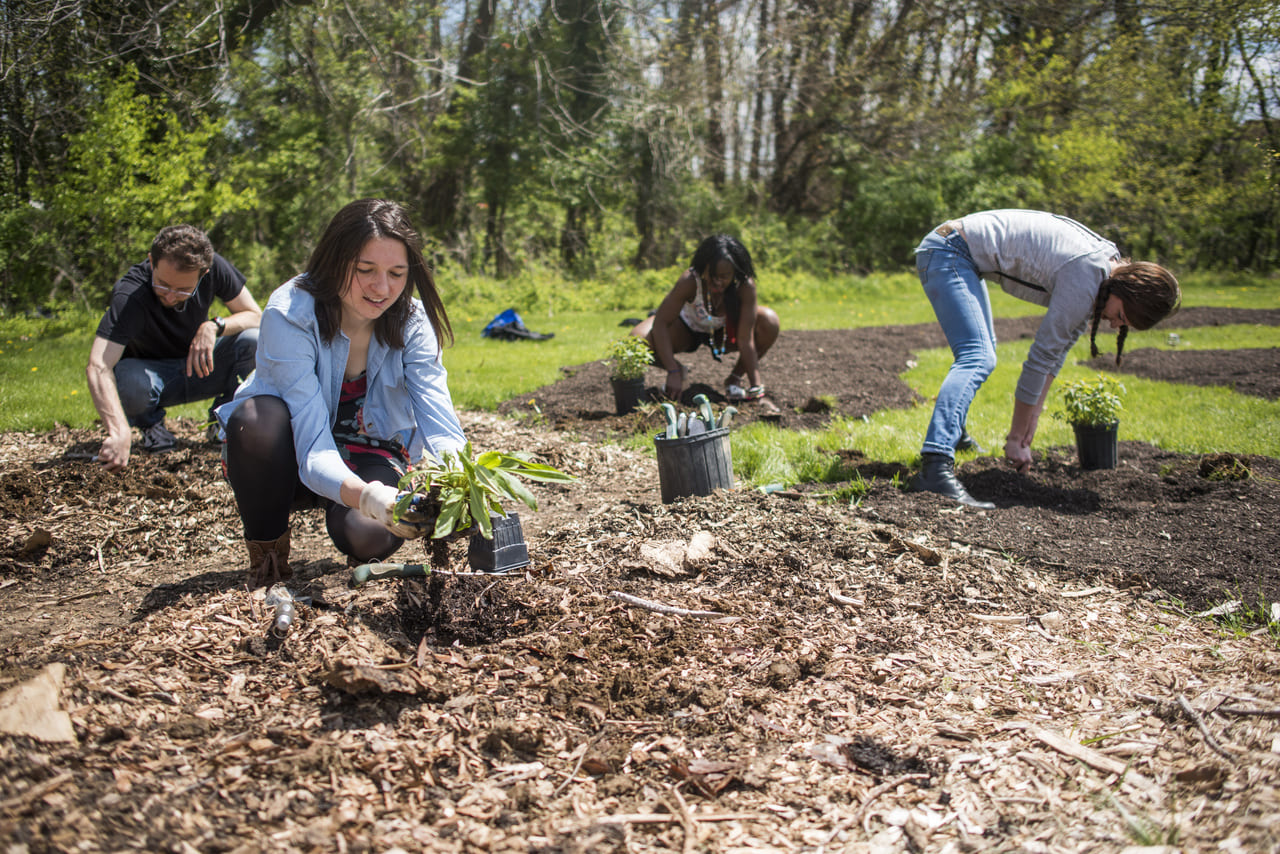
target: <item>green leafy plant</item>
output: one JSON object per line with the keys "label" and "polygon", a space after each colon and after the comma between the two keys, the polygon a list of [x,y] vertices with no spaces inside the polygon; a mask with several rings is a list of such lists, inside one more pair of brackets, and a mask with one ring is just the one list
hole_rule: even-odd
{"label": "green leafy plant", "polygon": [[1095,379],[1085,379],[1066,383],[1063,387],[1063,410],[1054,413],[1055,417],[1075,425],[1103,427],[1117,422],[1123,407],[1121,396],[1125,391],[1124,387],[1117,379],[1099,373]]}
{"label": "green leafy plant", "polygon": [[487,451],[473,456],[472,446],[468,443],[459,451],[445,452],[439,460],[427,458],[399,481],[399,488],[403,493],[396,505],[395,518],[426,526],[434,521],[431,537],[441,539],[467,532],[474,527],[487,539],[493,539],[491,514],[504,515],[501,501],[517,499],[532,509],[537,510],[537,500],[520,479],[545,482],[568,482],[577,478],[548,465],[533,462],[524,454]]}
{"label": "green leafy plant", "polygon": [[627,380],[642,378],[652,361],[652,353],[647,343],[638,337],[628,335],[611,343],[607,350],[607,361],[610,371],[610,379]]}

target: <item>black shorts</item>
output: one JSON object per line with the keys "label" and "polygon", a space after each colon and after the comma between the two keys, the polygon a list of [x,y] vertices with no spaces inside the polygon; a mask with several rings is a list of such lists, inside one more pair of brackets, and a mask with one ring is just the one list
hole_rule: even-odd
{"label": "black shorts", "polygon": [[702,346],[708,346],[715,360],[720,361],[722,354],[728,349],[736,349],[736,329],[726,327],[710,333],[698,331],[691,328],[683,317],[679,317],[681,322],[689,333],[693,341],[693,345],[683,352],[694,352]]}

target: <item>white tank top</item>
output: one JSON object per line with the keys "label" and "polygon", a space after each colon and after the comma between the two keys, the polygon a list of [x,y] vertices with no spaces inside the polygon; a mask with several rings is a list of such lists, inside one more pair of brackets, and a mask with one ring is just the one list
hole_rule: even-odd
{"label": "white tank top", "polygon": [[710,333],[724,326],[724,318],[711,313],[707,306],[701,277],[692,268],[688,271],[693,274],[696,282],[696,292],[695,299],[683,305],[680,312],[680,317],[689,328],[695,332]]}

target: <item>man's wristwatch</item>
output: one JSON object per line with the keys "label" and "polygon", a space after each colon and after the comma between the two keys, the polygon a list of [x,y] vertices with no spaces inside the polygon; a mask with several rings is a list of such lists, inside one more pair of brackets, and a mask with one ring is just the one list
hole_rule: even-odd
{"label": "man's wristwatch", "polygon": [[221,337],[225,331],[226,327],[225,320],[219,316],[215,316],[210,319],[214,323],[216,330],[215,337]]}

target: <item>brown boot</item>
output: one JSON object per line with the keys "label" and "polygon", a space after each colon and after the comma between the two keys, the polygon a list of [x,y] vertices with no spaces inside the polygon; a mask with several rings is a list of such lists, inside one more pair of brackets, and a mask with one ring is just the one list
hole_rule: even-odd
{"label": "brown boot", "polygon": [[249,558],[249,565],[247,577],[247,585],[250,590],[260,587],[267,587],[292,577],[292,572],[288,564],[290,549],[290,535],[287,530],[282,536],[273,541],[256,541],[246,540]]}

